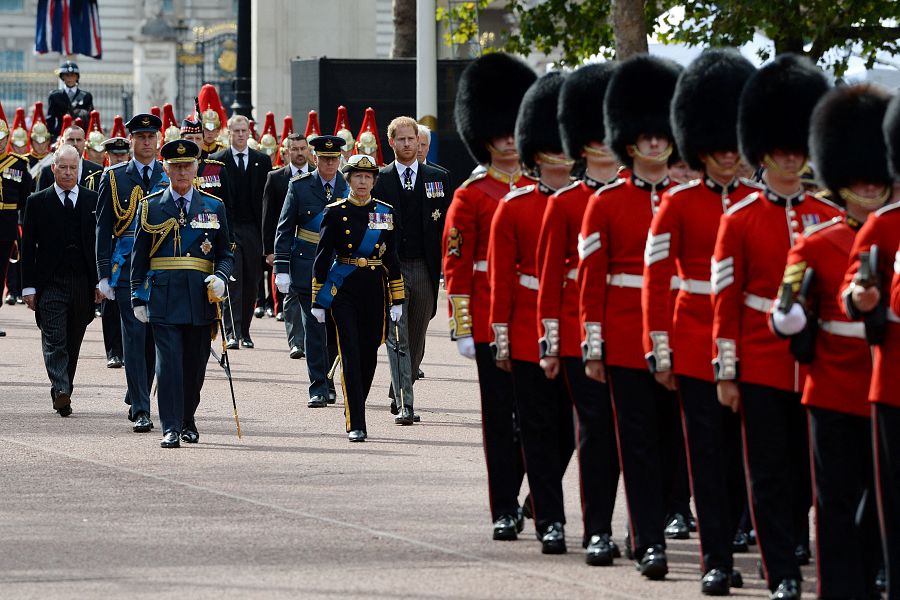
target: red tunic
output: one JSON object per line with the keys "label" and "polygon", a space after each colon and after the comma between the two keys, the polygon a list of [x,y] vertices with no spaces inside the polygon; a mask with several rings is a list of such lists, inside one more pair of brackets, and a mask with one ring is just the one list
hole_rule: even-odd
{"label": "red tunic", "polygon": [[[586,361],[604,358],[607,365],[640,369],[647,369],[640,334],[642,326],[641,303],[645,246],[652,219],[659,206],[661,194],[671,186],[668,177],[655,186],[633,175],[602,188],[590,198],[582,224],[579,248],[578,284],[580,291],[579,305],[583,339],[583,356]],[[671,294],[668,290],[660,296],[668,308]]]}
{"label": "red tunic", "polygon": [[800,393],[805,379],[805,372],[790,353],[788,340],[779,338],[768,328],[768,313],[779,289],[788,252],[806,227],[822,223],[842,214],[838,207],[804,192],[789,198],[780,197],[769,189],[753,193],[730,208],[720,221],[712,267],[714,364],[718,380],[736,380]]}
{"label": "red tunic", "polygon": [[541,356],[581,357],[581,339],[578,308],[579,292],[576,278],[578,263],[578,239],[585,210],[591,195],[604,184],[589,178],[562,189],[549,198],[541,226],[536,258],[540,283],[538,295],[538,327]]}
{"label": "red tunic", "polygon": [[806,269],[813,269],[814,275],[806,300],[808,306],[815,307],[820,326],[816,339],[814,360],[809,364],[802,400],[805,405],[867,417],[870,411],[867,399],[872,370],[872,359],[863,324],[849,320],[843,310],[838,298],[856,232],[839,217],[824,224],[807,230],[789,253],[782,283],[793,285],[795,295],[799,291]]}
{"label": "red tunic", "polygon": [[[857,234],[850,255],[850,263],[843,282],[841,294],[845,313],[853,317],[858,316],[849,312],[843,296],[849,293],[849,287],[858,269],[860,252],[867,251],[874,245],[879,249],[878,275],[883,287],[882,292],[887,294],[887,286],[895,277],[895,254],[900,244],[900,204],[895,203],[881,209],[870,216]],[[900,407],[900,394],[897,390],[897,371],[900,364],[900,319],[895,311],[890,311],[885,335],[882,344],[874,346],[873,359],[873,372],[868,396],[870,401],[883,403]]]}
{"label": "red tunic", "polygon": [[537,293],[538,285],[535,248],[537,248],[541,222],[539,216],[545,212],[548,198],[555,191],[538,182],[510,192],[500,203],[493,217],[488,253],[488,271],[491,287],[491,301],[490,322],[493,329],[498,360],[508,358],[535,363],[539,363],[539,351],[537,330],[535,326],[537,315]]}
{"label": "red tunic", "polygon": [[469,180],[457,189],[446,216],[443,238],[444,259],[443,266],[445,287],[448,298],[451,339],[473,336],[475,343],[489,343],[492,338],[489,322],[490,298],[490,288],[487,272],[487,257],[491,222],[499,201],[514,188],[516,181],[492,169]]}
{"label": "red tunic", "polygon": [[[711,382],[714,378],[710,345],[712,333],[712,314],[710,274],[710,261],[714,251],[717,231],[722,214],[736,201],[745,197],[757,189],[737,179],[725,189],[707,176],[684,185],[673,188],[664,194],[659,212],[653,219],[645,250],[644,286],[642,296],[644,351],[650,356],[662,345],[670,345],[672,352],[672,368],[676,374]],[[665,302],[672,278],[676,274],[680,281],[680,288],[675,299],[674,316]],[[655,360],[660,371],[660,357],[656,355]]]}

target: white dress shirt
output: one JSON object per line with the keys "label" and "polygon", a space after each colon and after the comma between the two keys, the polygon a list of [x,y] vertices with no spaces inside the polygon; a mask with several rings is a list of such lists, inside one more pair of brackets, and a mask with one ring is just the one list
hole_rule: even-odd
{"label": "white dress shirt", "polygon": [[412,171],[411,175],[412,187],[414,188],[416,183],[417,171],[419,165],[418,161],[414,161],[408,167],[398,162],[395,163],[402,188],[405,183],[406,169],[408,168]]}
{"label": "white dress shirt", "polygon": [[236,149],[232,145],[231,150],[233,156],[234,164],[240,167],[240,162],[238,158],[238,154],[243,154],[244,158],[243,159],[244,171],[248,167],[249,161],[249,146],[244,148],[241,152]]}

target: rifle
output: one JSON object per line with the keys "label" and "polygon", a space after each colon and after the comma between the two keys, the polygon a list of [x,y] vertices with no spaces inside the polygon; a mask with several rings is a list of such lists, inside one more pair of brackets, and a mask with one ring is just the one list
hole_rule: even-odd
{"label": "rifle", "polygon": [[221,305],[221,301],[209,295],[210,301],[216,305],[216,318],[221,337],[222,349],[222,353],[219,357],[213,349],[209,350],[218,363],[223,369],[228,379],[233,407],[233,413],[236,424],[238,438],[242,439],[242,434],[236,406],[236,399],[233,384],[233,380],[227,352],[227,340],[222,316]]}
{"label": "rifle", "polygon": [[805,328],[797,334],[791,337],[790,350],[797,361],[802,364],[810,364],[815,356],[815,343],[819,327],[817,312],[815,308],[807,305],[816,271],[808,266],[804,273],[798,293],[795,301],[802,306],[807,316],[807,323]]}

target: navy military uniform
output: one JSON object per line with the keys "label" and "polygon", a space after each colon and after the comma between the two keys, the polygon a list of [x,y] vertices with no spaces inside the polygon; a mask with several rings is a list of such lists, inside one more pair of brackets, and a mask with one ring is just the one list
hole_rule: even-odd
{"label": "navy military uniform", "polygon": [[[131,301],[137,314],[139,307],[144,307],[152,330],[157,355],[158,405],[164,435],[162,447],[178,447],[179,441],[196,442],[200,438],[193,418],[199,402],[211,345],[211,327],[215,326],[217,312],[207,293],[218,277],[223,294],[233,265],[225,208],[219,199],[191,186],[186,196],[181,197],[171,188],[150,195],[144,199],[138,212],[139,225],[136,229],[131,272]],[[164,145],[160,153],[167,162],[195,161],[199,154],[199,146],[187,140],[175,140]]]}
{"label": "navy military uniform", "polygon": [[[385,338],[388,310],[393,304],[402,306],[405,296],[396,248],[393,207],[374,198],[358,199],[352,195],[330,204],[324,210],[313,269],[312,291],[314,308],[331,310],[330,326],[334,328],[342,369],[346,425],[350,441],[363,441],[366,436],[365,403],[375,372],[378,350]],[[344,172],[359,171],[378,172],[374,160],[366,155],[354,155],[344,167]]]}
{"label": "navy military uniform", "polygon": [[[136,217],[139,203],[145,196],[160,191],[169,185],[161,163],[155,159],[145,181],[140,164],[133,159],[107,169],[101,180],[97,210],[97,264],[98,276],[101,280],[106,279],[110,287],[116,290],[115,298],[119,306],[123,336],[123,349],[127,386],[126,403],[131,405],[128,418],[135,422],[135,432],[147,432],[153,427],[149,419],[150,409],[150,391],[155,369],[154,345],[150,328],[134,318],[130,300],[129,277],[131,269],[131,257],[138,221]],[[147,114],[138,114],[126,126],[131,134],[146,131],[156,132],[161,126],[160,118]]]}
{"label": "navy military uniform", "polygon": [[[27,158],[13,153],[6,153],[0,150],[0,293],[5,285],[7,269],[11,255],[18,254],[19,224],[19,217],[20,211],[24,211],[26,200],[32,191],[32,180],[29,170],[29,164]],[[0,131],[4,129],[9,130],[0,107]],[[4,336],[6,332],[0,331],[0,337]]]}
{"label": "navy military uniform", "polygon": [[[290,289],[284,304],[285,320],[292,324],[301,319],[304,333],[304,343],[309,379],[310,408],[321,407],[334,398],[333,382],[327,380],[327,372],[336,355],[336,348],[332,345],[330,352],[326,340],[326,328],[311,315],[313,263],[326,205],[340,198],[345,198],[350,191],[342,175],[337,173],[332,189],[331,184],[322,180],[317,170],[291,178],[278,222],[275,239],[274,266],[276,275],[285,273],[290,275]],[[310,142],[318,156],[339,156],[344,140],[337,136],[319,136]]]}

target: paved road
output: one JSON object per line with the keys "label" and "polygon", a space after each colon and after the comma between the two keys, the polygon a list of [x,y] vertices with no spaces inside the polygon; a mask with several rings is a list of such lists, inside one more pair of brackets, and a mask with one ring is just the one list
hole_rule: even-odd
{"label": "paved road", "polygon": [[[106,369],[99,320],[90,326],[82,351],[73,402],[74,416],[64,420],[53,413],[33,315],[24,306],[2,307],[0,322],[9,334],[0,340],[0,593],[3,598],[52,598],[155,597],[163,593],[186,593],[192,598],[414,598],[418,599],[557,598],[700,598],[696,539],[670,544],[670,575],[665,583],[644,581],[625,558],[608,568],[590,568],[583,564],[577,474],[571,468],[566,478],[569,555],[542,557],[530,522],[517,543],[491,542],[474,365],[458,356],[446,338],[443,314],[432,322],[424,365],[426,379],[416,384],[416,405],[423,423],[412,427],[395,427],[387,408],[388,367],[383,350],[369,404],[369,442],[350,445],[344,433],[342,403],[323,409],[306,409],[305,362],[288,359],[282,324],[272,319],[254,320],[252,333],[257,349],[232,352],[243,438],[236,439],[226,379],[211,361],[198,417],[202,443],[177,450],[159,449],[159,433],[133,434],[125,417],[123,370]],[[735,596],[765,598],[762,583],[755,575],[756,554],[744,554],[737,559],[748,585]],[[620,544],[626,528],[622,486],[613,529]]]}

